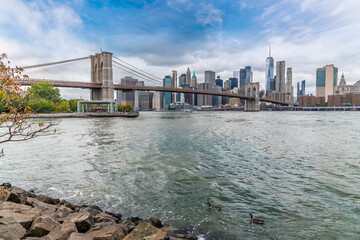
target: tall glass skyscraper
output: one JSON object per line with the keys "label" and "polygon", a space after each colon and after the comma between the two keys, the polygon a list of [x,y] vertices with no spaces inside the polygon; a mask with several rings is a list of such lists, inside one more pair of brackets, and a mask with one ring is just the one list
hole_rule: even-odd
{"label": "tall glass skyscraper", "polygon": [[253,78],[253,74],[251,68],[251,66],[245,66],[246,72],[246,84],[249,83],[251,83],[253,79],[251,78]]}
{"label": "tall glass skyscraper", "polygon": [[[170,92],[164,92],[163,95],[163,107],[167,109],[169,108],[171,103],[172,103],[172,93]],[[172,88],[173,86],[173,81],[171,77],[172,76],[165,76],[165,78],[163,80],[163,87]]]}
{"label": "tall glass skyscraper", "polygon": [[265,79],[266,87],[266,91],[267,93],[269,89],[271,89],[270,85],[271,81],[271,79],[274,79],[274,59],[275,58],[271,57],[271,49],[269,46],[269,56],[266,60],[266,66]]}

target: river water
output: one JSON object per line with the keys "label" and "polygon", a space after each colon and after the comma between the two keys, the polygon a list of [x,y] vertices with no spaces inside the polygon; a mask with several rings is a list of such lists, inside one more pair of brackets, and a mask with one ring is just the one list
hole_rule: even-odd
{"label": "river water", "polygon": [[[116,118],[62,119],[55,132],[29,141],[3,145],[5,156],[0,159],[0,182],[8,182],[28,190],[33,188],[36,192],[77,203],[96,204],[105,210],[122,213],[124,217],[134,216],[147,217],[155,216],[177,227],[189,227],[207,239],[360,239],[360,114],[356,112],[196,112],[192,113],[142,112],[137,119]],[[248,218],[249,213],[266,221],[264,225],[251,224]],[[209,210],[205,203],[209,201],[221,207],[221,211]]]}

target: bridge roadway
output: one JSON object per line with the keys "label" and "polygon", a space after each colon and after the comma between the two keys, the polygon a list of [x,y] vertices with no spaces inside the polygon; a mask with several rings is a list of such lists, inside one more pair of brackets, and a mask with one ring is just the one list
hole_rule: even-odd
{"label": "bridge roadway", "polygon": [[[142,91],[148,91],[171,92],[176,92],[183,93],[198,94],[218,96],[227,97],[238,98],[248,100],[255,100],[255,97],[226,92],[216,92],[212,91],[198,90],[183,88],[168,88],[156,86],[144,86],[128,85],[114,84],[114,90],[131,91],[137,90]],[[84,82],[76,81],[65,81],[55,80],[33,79],[23,79],[18,82],[24,86],[29,86],[32,84],[36,84],[41,81],[45,81],[50,83],[54,85],[54,87],[79,88],[86,89],[101,89],[101,83]],[[261,101],[288,106],[289,103],[271,99],[265,98],[258,99]]]}

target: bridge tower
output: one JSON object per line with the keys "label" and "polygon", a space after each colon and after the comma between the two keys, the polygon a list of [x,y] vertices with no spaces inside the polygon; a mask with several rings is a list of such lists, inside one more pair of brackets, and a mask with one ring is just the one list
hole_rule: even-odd
{"label": "bridge tower", "polygon": [[255,99],[250,100],[245,100],[245,111],[251,111],[253,112],[258,111],[260,110],[259,101],[259,89],[260,87],[259,82],[254,82],[256,83],[249,83],[245,85],[245,95],[255,97]]}
{"label": "bridge tower", "polygon": [[113,81],[112,58],[113,53],[107,52],[101,52],[103,53],[98,53],[94,55],[90,55],[91,63],[91,82],[96,83],[102,83],[101,89],[92,89],[90,93],[90,100],[114,101],[114,88]]}

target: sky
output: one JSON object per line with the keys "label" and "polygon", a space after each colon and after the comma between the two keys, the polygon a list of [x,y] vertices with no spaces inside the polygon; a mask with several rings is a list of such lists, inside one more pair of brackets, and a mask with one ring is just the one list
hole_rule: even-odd
{"label": "sky", "polygon": [[[296,82],[306,80],[306,93],[315,93],[316,69],[333,63],[345,77],[348,85],[360,80],[360,23],[359,18],[360,0],[197,0],[174,0],[120,1],[50,0],[0,0],[0,52],[7,53],[10,61],[14,64],[21,66],[69,59],[93,55],[101,50],[112,52],[118,57],[160,78],[171,74],[171,70],[178,70],[178,76],[189,68],[196,73],[199,82],[204,82],[204,70],[212,70],[224,80],[232,76],[232,72],[251,65],[254,72],[254,81],[265,87],[265,66],[270,43],[275,61],[286,60],[286,67],[293,67],[293,85],[296,90]],[[62,93],[66,98],[88,97],[88,90],[83,93],[78,90],[61,89]],[[85,67],[79,66],[79,74],[88,79],[89,64]],[[114,80],[117,84],[121,77],[130,74],[119,73]]]}

